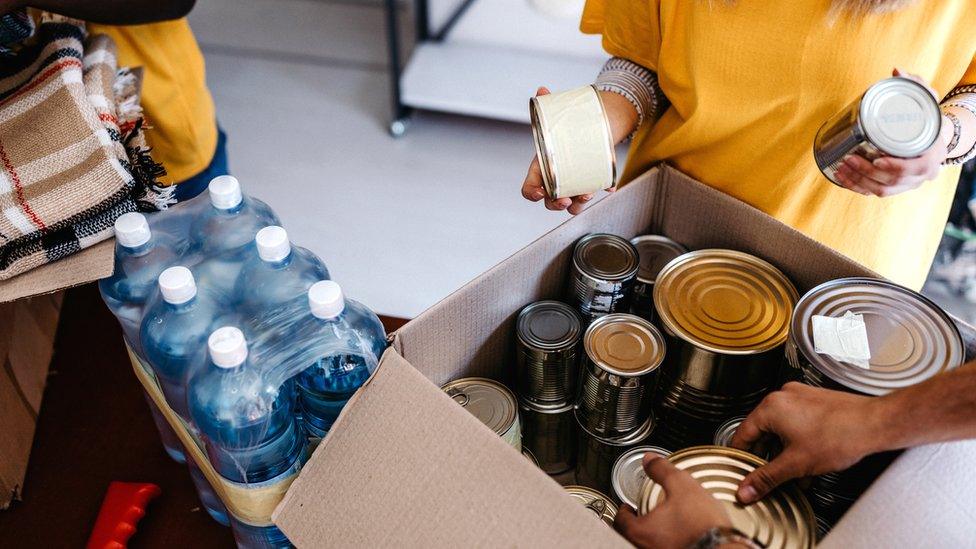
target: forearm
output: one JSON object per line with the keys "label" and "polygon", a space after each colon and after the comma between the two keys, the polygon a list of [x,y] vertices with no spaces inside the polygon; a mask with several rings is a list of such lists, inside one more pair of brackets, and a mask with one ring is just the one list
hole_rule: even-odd
{"label": "forearm", "polygon": [[900,449],[931,443],[976,438],[976,361],[918,384],[876,399],[874,405],[878,436],[872,451],[882,451]]}
{"label": "forearm", "polygon": [[34,0],[0,1],[4,11],[11,11],[22,8],[30,7],[94,23],[114,25],[125,25],[149,23],[180,18],[186,16],[195,4],[195,0]]}
{"label": "forearm", "polygon": [[605,64],[594,84],[599,91],[607,112],[615,142],[621,142],[633,133],[644,122],[652,123],[659,118],[667,106],[667,100],[657,80],[657,76],[653,71],[623,58],[613,57]]}

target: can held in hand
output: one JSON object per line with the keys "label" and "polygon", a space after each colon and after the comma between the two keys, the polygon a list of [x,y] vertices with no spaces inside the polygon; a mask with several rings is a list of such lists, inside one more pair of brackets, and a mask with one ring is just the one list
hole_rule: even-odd
{"label": "can held in hand", "polygon": [[578,393],[580,343],[583,331],[579,316],[571,306],[556,301],[540,301],[524,307],[519,314],[516,323],[517,392],[520,399],[541,403],[563,403],[573,401]]}
{"label": "can held in hand", "polygon": [[[734,527],[764,547],[771,549],[812,549],[815,544],[817,525],[810,504],[794,483],[788,483],[780,486],[758,501],[747,506],[736,504],[736,491],[741,481],[756,468],[767,464],[761,459],[744,451],[714,446],[700,446],[685,449],[674,453],[668,458],[676,468],[683,470],[692,475],[709,493],[723,504]],[[666,497],[663,488],[652,480],[648,479],[641,489],[639,511],[642,516],[653,510]]]}
{"label": "can held in hand", "polygon": [[519,403],[523,426],[523,446],[531,451],[541,469],[549,474],[558,474],[571,470],[576,463],[577,441],[577,430],[573,403],[539,404],[521,399]]}
{"label": "can held in hand", "polygon": [[589,326],[584,336],[585,361],[581,374],[581,388],[577,413],[581,423],[588,431],[605,438],[623,437],[642,427],[651,413],[651,400],[658,376],[658,369],[665,357],[665,342],[659,331],[648,321],[630,314],[618,313],[599,318]]}
{"label": "can held in hand", "polygon": [[[725,447],[732,447],[731,443],[740,425],[746,418],[746,416],[737,416],[727,421],[718,427],[714,436],[714,445]],[[769,441],[761,441],[761,447],[757,448],[751,448],[752,453],[763,459],[768,461],[781,451],[781,447],[777,442]]]}
{"label": "can held in hand", "polygon": [[442,386],[442,390],[514,448],[521,452],[521,431],[516,396],[502,384],[487,378],[472,377],[454,380]]}
{"label": "can held in hand", "polygon": [[826,121],[817,133],[813,146],[815,160],[822,173],[837,185],[836,172],[846,157],[856,154],[870,160],[885,156],[908,158],[920,156],[935,143],[941,128],[941,112],[937,100],[924,85],[905,77],[891,77],[876,83],[846,108]]}
{"label": "can held in hand", "polygon": [[586,324],[604,314],[619,312],[626,312],[629,308],[630,293],[639,268],[639,258],[637,250],[630,242],[616,235],[598,233],[588,235],[579,240],[574,248],[568,293],[570,304],[576,307]]}
{"label": "can held in hand", "polygon": [[589,431],[580,423],[579,428],[579,448],[577,456],[576,479],[578,483],[605,492],[609,493],[612,487],[613,468],[619,456],[632,447],[643,444],[655,428],[655,423],[652,415],[643,426],[634,432],[624,437],[608,438],[601,437]]}
{"label": "can held in hand", "polygon": [[611,480],[614,495],[619,503],[628,505],[635,509],[639,508],[639,498],[641,490],[648,477],[643,467],[643,460],[645,455],[650,453],[663,458],[667,458],[672,453],[663,448],[652,446],[640,446],[630,449],[619,456],[612,469]]}
{"label": "can held in hand", "polygon": [[772,265],[751,255],[731,250],[709,249],[687,253],[669,263],[659,274],[654,290],[655,305],[668,347],[668,353],[661,371],[661,380],[654,398],[655,412],[660,427],[655,435],[655,443],[674,450],[694,445],[711,443],[717,426],[733,417],[748,414],[779,381],[783,363],[783,346],[787,338],[793,309],[799,294],[786,276]]}
{"label": "can held in hand", "polygon": [[597,516],[605,525],[612,528],[618,509],[617,505],[604,494],[585,486],[570,485],[564,487],[564,490]]}
{"label": "can held in hand", "polygon": [[643,235],[634,238],[630,241],[638,251],[639,259],[639,267],[632,293],[630,309],[631,313],[652,322],[656,319],[653,300],[653,287],[659,273],[669,262],[688,251],[685,247],[666,237],[658,235]]}
{"label": "can held in hand", "polygon": [[591,84],[569,91],[530,98],[529,108],[535,147],[546,192],[550,199],[569,197],[592,193],[613,187],[616,177],[616,162],[613,136],[604,106],[597,90]]}

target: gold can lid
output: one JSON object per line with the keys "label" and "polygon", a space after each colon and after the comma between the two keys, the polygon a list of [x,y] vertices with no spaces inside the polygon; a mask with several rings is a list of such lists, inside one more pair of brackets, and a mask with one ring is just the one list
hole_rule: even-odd
{"label": "gold can lid", "polygon": [[585,236],[578,241],[574,247],[573,262],[579,272],[594,279],[602,281],[620,281],[629,279],[637,273],[639,266],[639,259],[638,252],[630,242],[620,236],[603,233],[593,233]]}
{"label": "gold can lid", "polygon": [[591,511],[607,525],[612,527],[617,513],[618,507],[610,498],[598,491],[584,486],[572,485],[564,486],[565,491],[570,495],[580,501],[587,509]]}
{"label": "gold can lid", "polygon": [[[762,499],[745,507],[736,502],[736,491],[744,477],[767,462],[751,454],[737,449],[714,446],[701,446],[684,449],[674,453],[668,458],[676,467],[689,473],[716,499],[724,504],[734,527],[769,549],[810,549],[815,545],[816,527],[814,515],[810,504],[794,483],[789,483],[781,486]],[[654,509],[665,496],[663,488],[649,478],[641,489],[639,513],[645,514]]]}
{"label": "gold can lid", "polygon": [[517,420],[517,402],[514,394],[503,385],[493,380],[485,378],[472,377],[459,379],[446,383],[442,388],[447,394],[488,427],[500,435],[505,435]]}
{"label": "gold can lid", "polygon": [[637,276],[638,280],[645,283],[654,283],[660,271],[672,260],[688,252],[684,246],[666,237],[658,235],[643,235],[634,238],[630,241],[638,251],[640,265]]}
{"label": "gold can lid", "polygon": [[646,453],[654,454],[663,458],[667,458],[671,452],[663,448],[655,446],[640,446],[631,449],[622,454],[615,462],[611,476],[612,487],[619,501],[637,509],[639,504],[639,497],[643,485],[648,479],[643,467],[643,459]]}
{"label": "gold can lid", "polygon": [[600,317],[591,323],[584,334],[584,349],[590,360],[600,368],[610,373],[626,377],[634,377],[644,375],[658,368],[665,356],[665,341],[658,329],[645,319],[625,313],[615,313]]}
{"label": "gold can lid", "polygon": [[[916,384],[944,371],[961,365],[965,358],[965,348],[957,327],[943,310],[922,295],[886,280],[859,277],[831,280],[812,289],[799,300],[793,317],[791,338],[805,358],[821,373],[845,388],[864,394],[876,396]],[[816,353],[813,339],[812,316],[840,317],[848,312],[863,315],[871,357],[866,368],[837,360],[828,355]]]}
{"label": "gold can lid", "polygon": [[707,249],[687,253],[669,263],[658,276],[654,288],[655,307],[666,331],[702,349],[722,354],[754,354],[772,349],[784,343],[788,335],[791,315],[798,296],[796,289],[783,273],[767,262],[751,255],[737,251],[718,249]]}

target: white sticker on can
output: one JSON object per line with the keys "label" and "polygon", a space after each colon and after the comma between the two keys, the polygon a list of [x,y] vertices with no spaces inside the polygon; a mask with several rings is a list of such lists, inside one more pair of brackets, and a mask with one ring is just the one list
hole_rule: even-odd
{"label": "white sticker on can", "polygon": [[869,363],[871,356],[866,327],[862,315],[848,311],[841,317],[830,317],[816,315],[812,317],[813,337],[815,351],[820,354],[825,354],[838,361],[848,363],[866,369],[870,369]]}

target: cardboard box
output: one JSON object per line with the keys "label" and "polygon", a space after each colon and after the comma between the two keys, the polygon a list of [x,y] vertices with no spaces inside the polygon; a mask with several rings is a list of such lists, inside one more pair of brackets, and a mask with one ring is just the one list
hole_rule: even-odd
{"label": "cardboard box", "polygon": [[[530,301],[563,296],[573,243],[588,232],[611,232],[628,238],[643,233],[664,234],[692,248],[732,248],[760,256],[781,268],[803,292],[824,281],[845,276],[874,276],[871,272],[762,213],[664,166],[652,171],[553,230],[425,312],[394,334],[394,342],[371,381],[355,396],[274,512],[273,520],[300,547],[388,546],[409,547],[624,547],[627,543],[562,492],[558,484],[533,466],[439,389],[440,384],[457,377],[478,376],[508,380],[514,367],[513,324],[518,310]],[[960,515],[972,517],[976,482],[960,483],[938,478],[957,473],[976,458],[976,444],[962,443],[927,460],[926,448],[909,451],[875,484],[824,543],[832,547],[865,547],[914,545],[902,542],[928,534],[930,538],[959,540],[971,545],[973,520],[959,522]],[[969,359],[975,354],[976,332],[963,324]],[[939,487],[922,500],[911,498],[924,484]],[[897,505],[878,499],[900,494]],[[921,532],[913,537],[898,533],[906,528]],[[924,514],[913,506],[925,503]]]}
{"label": "cardboard box", "polygon": [[92,281],[112,273],[113,242],[106,242],[57,263],[48,265],[0,283],[0,390],[0,510],[8,508],[12,500],[19,499],[53,349],[61,303],[62,289]]}

